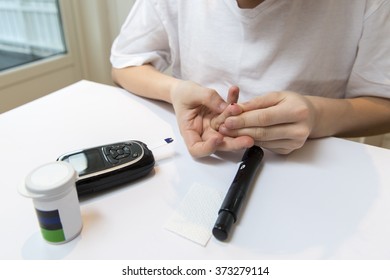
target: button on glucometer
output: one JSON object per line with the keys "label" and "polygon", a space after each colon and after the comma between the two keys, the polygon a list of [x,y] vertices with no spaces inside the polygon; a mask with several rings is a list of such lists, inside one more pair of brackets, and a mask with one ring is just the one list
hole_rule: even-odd
{"label": "button on glucometer", "polygon": [[123,154],[118,156],[117,155],[116,159],[119,160],[129,157],[128,156],[127,154]]}
{"label": "button on glucometer", "polygon": [[118,155],[117,151],[112,149],[111,151],[110,149],[110,154],[108,154],[114,158],[116,158]]}
{"label": "button on glucometer", "polygon": [[119,160],[116,159],[111,156],[107,156],[107,159],[110,163],[115,164],[119,163]]}

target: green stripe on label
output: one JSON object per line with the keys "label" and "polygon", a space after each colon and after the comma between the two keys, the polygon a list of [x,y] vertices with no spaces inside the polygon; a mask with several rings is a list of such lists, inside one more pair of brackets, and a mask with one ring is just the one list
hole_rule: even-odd
{"label": "green stripe on label", "polygon": [[47,230],[43,228],[41,228],[41,232],[43,236],[43,238],[49,242],[57,243],[59,242],[63,242],[65,241],[65,237],[64,232],[62,229],[56,230]]}

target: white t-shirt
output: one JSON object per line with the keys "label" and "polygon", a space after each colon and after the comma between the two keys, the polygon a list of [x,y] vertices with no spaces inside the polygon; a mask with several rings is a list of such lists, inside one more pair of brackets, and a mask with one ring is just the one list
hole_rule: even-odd
{"label": "white t-shirt", "polygon": [[150,63],[162,71],[170,66],[174,77],[194,81],[204,86],[216,89],[225,98],[230,85],[237,85],[241,88],[240,98],[241,102],[266,92],[286,90],[312,95],[336,98],[363,96],[379,96],[390,98],[390,0],[323,0],[319,1],[297,0],[267,0],[253,9],[240,9],[234,0],[142,0],[136,2],[112,47],[111,62],[114,68],[122,68]]}

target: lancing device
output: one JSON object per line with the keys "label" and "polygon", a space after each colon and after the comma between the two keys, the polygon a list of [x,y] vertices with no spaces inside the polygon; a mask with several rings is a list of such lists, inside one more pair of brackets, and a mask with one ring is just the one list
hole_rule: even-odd
{"label": "lancing device", "polygon": [[221,241],[227,240],[228,236],[233,224],[237,222],[239,212],[244,202],[247,193],[259,167],[264,154],[263,150],[257,146],[253,146],[246,150],[244,154],[235,177],[227,193],[219,211],[217,220],[212,231],[214,237]]}

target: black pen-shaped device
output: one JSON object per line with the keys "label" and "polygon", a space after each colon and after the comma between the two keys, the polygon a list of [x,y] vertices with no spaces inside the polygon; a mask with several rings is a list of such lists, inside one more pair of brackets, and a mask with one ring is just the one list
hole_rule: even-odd
{"label": "black pen-shaped device", "polygon": [[212,231],[213,234],[218,240],[223,241],[227,239],[232,225],[237,221],[240,210],[244,202],[246,195],[259,167],[264,154],[263,150],[257,146],[253,146],[245,151],[234,179],[226,195],[219,211],[217,220]]}

